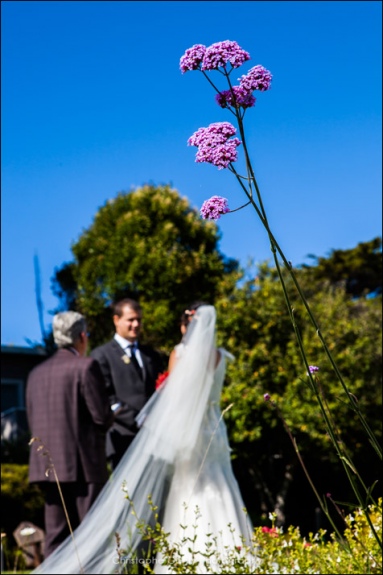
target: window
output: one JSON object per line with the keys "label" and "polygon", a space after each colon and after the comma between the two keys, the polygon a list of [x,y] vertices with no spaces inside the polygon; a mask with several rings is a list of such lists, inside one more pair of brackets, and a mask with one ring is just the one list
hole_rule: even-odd
{"label": "window", "polygon": [[11,408],[20,407],[24,407],[24,390],[23,381],[20,379],[1,379],[1,411],[3,412]]}

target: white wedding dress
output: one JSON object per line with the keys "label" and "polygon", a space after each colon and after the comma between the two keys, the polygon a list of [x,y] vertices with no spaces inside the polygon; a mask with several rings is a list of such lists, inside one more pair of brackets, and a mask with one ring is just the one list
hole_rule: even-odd
{"label": "white wedding dress", "polygon": [[[66,574],[89,573],[106,574],[127,572],[127,564],[134,562],[142,542],[141,532],[137,527],[138,518],[147,524],[153,524],[153,512],[148,503],[148,495],[159,509],[161,522],[170,542],[179,545],[184,560],[200,561],[199,573],[206,573],[205,558],[199,553],[207,553],[206,543],[213,543],[212,549],[218,551],[224,559],[229,549],[242,548],[244,539],[250,543],[252,530],[230,462],[230,449],[225,425],[220,410],[220,396],[225,374],[226,357],[231,356],[221,348],[219,362],[215,367],[215,309],[211,306],[201,306],[197,311],[183,341],[180,357],[162,390],[154,394],[142,411],[138,419],[143,423],[140,431],[83,521],[74,533],[74,540],[69,536],[33,573]],[[158,553],[154,569],[157,574],[173,573],[162,563],[163,557]],[[116,532],[120,538],[120,554],[116,550]],[[209,571],[214,573],[214,564]]]}
{"label": "white wedding dress", "polygon": [[[218,551],[220,558],[224,559],[229,549],[243,547],[242,534],[248,542],[251,538],[252,527],[244,511],[244,505],[237,482],[233,474],[230,458],[230,449],[226,429],[220,410],[220,397],[225,374],[226,358],[234,359],[224,350],[219,348],[220,358],[214,373],[214,378],[200,432],[194,449],[189,458],[176,462],[165,510],[163,525],[165,532],[170,533],[169,540],[172,544],[184,540],[179,549],[184,561],[200,561],[201,565],[198,573],[206,573],[205,559],[202,554],[213,550]],[[162,557],[158,556],[154,572],[161,574],[171,573],[161,561]],[[211,548],[206,547],[208,543],[213,543]],[[210,567],[214,566],[212,557]],[[191,543],[196,534],[195,542]],[[207,537],[208,532],[213,536]]]}

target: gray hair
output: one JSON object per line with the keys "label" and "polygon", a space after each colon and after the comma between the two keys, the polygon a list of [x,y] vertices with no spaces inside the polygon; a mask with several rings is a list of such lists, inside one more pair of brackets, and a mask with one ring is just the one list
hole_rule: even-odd
{"label": "gray hair", "polygon": [[79,339],[81,333],[86,331],[86,322],[84,316],[77,312],[73,311],[68,311],[56,314],[53,319],[53,335],[55,343],[59,348],[71,346]]}

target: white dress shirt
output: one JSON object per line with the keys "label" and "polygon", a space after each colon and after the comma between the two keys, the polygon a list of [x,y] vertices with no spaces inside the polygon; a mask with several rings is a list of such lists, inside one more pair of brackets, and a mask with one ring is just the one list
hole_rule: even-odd
{"label": "white dress shirt", "polygon": [[142,359],[139,348],[138,347],[137,341],[135,342],[131,342],[123,337],[116,333],[114,336],[114,338],[126,354],[130,357],[131,357],[131,346],[133,345],[135,349],[135,355],[138,363],[141,368],[144,369],[144,367]]}

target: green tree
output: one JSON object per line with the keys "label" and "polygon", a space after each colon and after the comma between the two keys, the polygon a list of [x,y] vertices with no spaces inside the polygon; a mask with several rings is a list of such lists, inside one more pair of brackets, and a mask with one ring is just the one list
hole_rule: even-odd
{"label": "green tree", "polygon": [[56,271],[53,283],[54,292],[60,299],[64,308],[76,309],[85,314],[89,323],[92,347],[104,342],[113,334],[110,305],[119,298],[132,297],[140,301],[144,314],[144,336],[147,341],[167,351],[179,340],[178,318],[187,305],[195,299],[203,299],[214,303],[219,284],[225,273],[239,266],[235,260],[227,260],[218,250],[219,232],[215,223],[202,220],[197,211],[175,190],[166,185],[160,186],[146,185],[128,193],[119,193],[116,197],[105,202],[96,214],[93,223],[72,246],[74,261],[65,264]]}
{"label": "green tree", "polygon": [[382,289],[382,239],[378,237],[368,242],[361,242],[354,248],[347,250],[331,250],[329,257],[317,257],[311,254],[310,256],[315,262],[315,266],[309,266],[305,264],[302,267],[307,270],[308,275],[314,282],[329,281],[334,284],[339,282],[343,282],[347,293],[356,297],[364,294],[374,292],[381,293]]}

